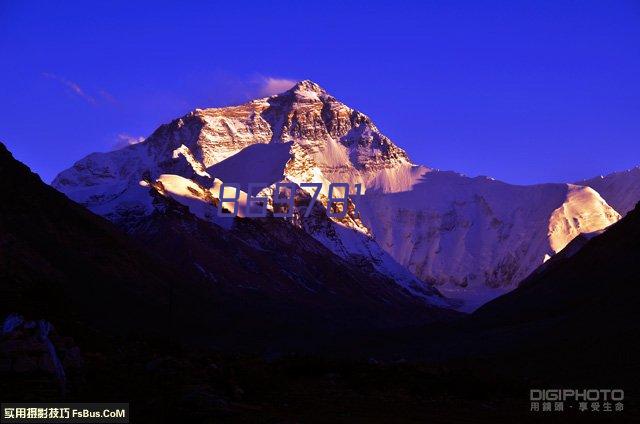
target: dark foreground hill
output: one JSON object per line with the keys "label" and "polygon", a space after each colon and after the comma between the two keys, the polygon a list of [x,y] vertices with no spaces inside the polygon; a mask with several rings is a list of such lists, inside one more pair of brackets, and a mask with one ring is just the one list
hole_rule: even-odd
{"label": "dark foreground hill", "polygon": [[[529,413],[529,388],[623,388],[627,394],[624,414],[605,416],[606,422],[632,422],[638,411],[638,287],[640,264],[640,213],[638,209],[574,254],[556,261],[525,280],[517,290],[490,303],[468,318],[447,323],[452,316],[440,312],[438,323],[423,325],[435,317],[432,308],[422,314],[411,301],[404,304],[406,311],[383,305],[399,295],[386,291],[387,282],[330,256],[312,260],[322,247],[293,233],[280,234],[277,222],[253,221],[229,234],[187,218],[182,238],[168,221],[185,210],[169,203],[145,224],[144,238],[133,239],[47,186],[0,147],[0,185],[4,199],[0,206],[0,314],[17,313],[0,334],[0,399],[31,400],[131,401],[134,422],[515,422],[541,422],[541,416]],[[220,287],[213,287],[182,266],[191,248],[220,261]],[[289,280],[282,279],[251,295],[232,284],[241,267],[237,257],[247,258],[258,273],[245,277],[255,285],[261,282],[255,275],[290,274]],[[331,303],[330,292],[304,298],[292,283],[332,285],[335,272],[349,277],[338,301]],[[555,421],[597,422],[597,415],[579,417],[570,412],[546,417]],[[293,269],[283,258],[295,255],[305,266]],[[414,319],[414,325],[390,329],[389,322]],[[276,302],[278,292],[295,296],[296,302]],[[369,298],[361,296],[372,285],[377,288]],[[57,361],[52,361],[48,343],[54,345]],[[220,238],[218,245],[204,242],[210,238]],[[315,267],[324,272],[299,272]],[[275,256],[279,268],[269,269]]]}
{"label": "dark foreground hill", "polygon": [[[589,240],[580,249],[555,258],[525,279],[515,290],[492,301],[462,320],[447,325],[422,327],[375,334],[358,340],[358,349],[366,349],[373,357],[391,359],[398,358],[441,366],[455,373],[464,370],[470,375],[489,373],[498,381],[518,381],[520,397],[527,400],[526,388],[566,388],[623,389],[628,397],[629,414],[638,414],[640,338],[640,205],[602,234]],[[349,355],[356,349],[347,342],[333,348]]]}

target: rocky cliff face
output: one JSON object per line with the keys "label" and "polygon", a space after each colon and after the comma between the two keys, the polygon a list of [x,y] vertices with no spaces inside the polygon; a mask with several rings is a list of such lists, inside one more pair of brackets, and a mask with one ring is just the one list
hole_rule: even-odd
{"label": "rocky cliff face", "polygon": [[[338,182],[361,183],[365,186],[385,186],[386,190],[402,189],[406,179],[391,178],[399,173],[416,177],[406,153],[380,132],[369,117],[341,103],[313,82],[303,81],[284,94],[256,100],[239,106],[197,110],[157,129],[145,142],[113,152],[92,154],[78,162],[70,169],[62,172],[52,184],[91,208],[104,204],[119,194],[115,183],[138,182],[145,173],[155,176],[162,174],[176,174],[186,177],[211,175],[209,170],[217,171],[215,177],[236,177],[235,182],[254,181],[256,170],[271,183],[281,180],[285,175],[294,182]],[[235,175],[228,175],[224,161],[250,148],[243,166],[234,167]],[[114,189],[110,196],[94,196],[90,187],[100,186],[99,192],[104,192],[106,187]],[[266,155],[270,161],[257,169],[253,166],[258,158]],[[391,176],[382,181],[388,172]],[[257,144],[269,145],[260,148]]]}
{"label": "rocky cliff face", "polygon": [[[352,198],[357,210],[346,220],[335,220],[322,225],[304,220],[299,225],[327,247],[345,259],[369,262],[378,270],[419,292],[433,284],[453,296],[465,299],[469,308],[512,288],[529,273],[580,233],[600,230],[619,219],[619,215],[593,190],[584,187],[561,184],[515,186],[484,178],[472,178],[411,163],[406,153],[381,133],[369,117],[343,104],[312,81],[302,81],[285,93],[232,107],[199,109],[158,129],[144,142],[115,152],[91,154],[54,179],[53,185],[76,201],[118,223],[133,222],[153,211],[146,187],[140,187],[140,180],[152,181],[172,175],[192,180],[206,191],[217,181],[240,183],[244,189],[251,182],[261,182],[265,193],[278,181],[323,183],[323,196],[331,182],[347,182],[354,191],[359,183],[364,196]],[[193,196],[181,194],[174,197],[179,201]],[[191,198],[190,207],[200,209]]]}

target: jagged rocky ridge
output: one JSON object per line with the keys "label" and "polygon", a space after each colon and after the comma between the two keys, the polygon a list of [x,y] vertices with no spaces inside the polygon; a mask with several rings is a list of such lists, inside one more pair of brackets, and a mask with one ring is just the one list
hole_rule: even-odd
{"label": "jagged rocky ridge", "polygon": [[601,230],[619,219],[619,214],[592,188],[569,184],[511,185],[483,177],[474,178],[413,164],[406,153],[382,134],[369,117],[345,105],[311,81],[302,81],[287,92],[237,106],[196,110],[159,128],[142,143],[112,152],[91,154],[57,176],[52,184],[71,198],[126,228],[153,212],[148,188],[156,181],[163,182],[164,193],[185,204],[198,216],[224,226],[230,223],[217,222],[204,203],[216,197],[215,187],[220,181],[240,183],[244,189],[249,182],[263,182],[263,192],[267,194],[276,181],[321,182],[326,190],[331,181],[362,185],[364,194],[357,202],[355,211],[342,221],[318,222],[311,220],[296,223],[345,260],[369,263],[378,271],[394,279],[404,288],[426,299],[436,299],[432,284],[449,296],[465,299],[467,310],[510,289],[548,258],[566,246],[576,235]]}

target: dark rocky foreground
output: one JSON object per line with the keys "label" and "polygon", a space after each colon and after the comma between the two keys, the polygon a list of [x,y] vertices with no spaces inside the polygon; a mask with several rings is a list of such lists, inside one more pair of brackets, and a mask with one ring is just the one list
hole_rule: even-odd
{"label": "dark rocky foreground", "polygon": [[[171,423],[266,422],[279,423],[318,422],[419,422],[452,423],[501,422],[632,422],[637,416],[637,397],[630,396],[625,399],[625,412],[612,412],[605,416],[571,411],[542,414],[529,412],[528,390],[532,387],[546,387],[547,379],[538,375],[509,374],[510,363],[476,360],[445,363],[426,361],[396,361],[332,359],[326,357],[293,355],[272,359],[166,346],[154,346],[135,340],[122,340],[115,344],[93,346],[83,339],[83,371],[68,382],[66,395],[61,395],[54,380],[43,371],[29,373],[12,373],[13,379],[3,378],[0,386],[3,396],[22,400],[131,401],[132,422],[147,423]],[[627,386],[626,393],[634,393]]]}

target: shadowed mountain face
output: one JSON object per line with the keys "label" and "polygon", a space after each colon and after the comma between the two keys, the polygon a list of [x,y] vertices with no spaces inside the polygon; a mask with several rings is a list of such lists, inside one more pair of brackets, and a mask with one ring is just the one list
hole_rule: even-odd
{"label": "shadowed mountain face", "polygon": [[70,201],[63,195],[45,184],[25,166],[14,160],[4,146],[0,143],[0,186],[4,199],[0,204],[0,315],[4,318],[8,312],[18,312],[52,319],[63,317],[70,319],[83,319],[119,331],[157,328],[159,322],[166,324],[169,288],[178,276],[151,256],[106,220],[91,213],[81,206]]}
{"label": "shadowed mountain face", "polygon": [[12,312],[67,322],[78,319],[90,325],[98,325],[112,333],[140,331],[210,345],[244,346],[277,344],[278,337],[304,345],[314,332],[327,334],[344,329],[387,327],[451,318],[456,314],[427,305],[399,289],[395,282],[366,267],[357,267],[339,258],[302,230],[275,219],[239,221],[232,231],[198,219],[184,206],[152,189],[147,193],[155,211],[128,229],[134,237],[124,234],[108,221],[93,214],[42,182],[2,146],[0,150],[0,187],[8,200],[0,204],[0,313],[3,317]]}
{"label": "shadowed mountain face", "polygon": [[[29,401],[90,401],[120,398],[134,403],[138,422],[207,422],[213,417],[227,420],[231,416],[250,421],[266,417],[280,422],[291,412],[279,410],[283,400],[294,396],[298,379],[285,376],[286,388],[277,382],[279,393],[273,400],[271,378],[281,379],[280,372],[261,359],[236,355],[237,350],[279,355],[292,349],[305,350],[341,331],[450,319],[458,314],[431,307],[398,290],[396,284],[371,270],[351,266],[301,230],[274,219],[243,221],[232,232],[195,218],[187,208],[152,190],[153,213],[130,230],[138,241],[45,184],[25,166],[16,161],[0,143],[0,188],[5,196],[0,209],[0,398]],[[212,277],[193,272],[194,261],[216,272]],[[324,388],[317,392],[320,404],[326,401]],[[309,414],[309,409],[299,404],[297,414]],[[211,347],[222,349],[226,354],[212,353]],[[240,384],[250,393],[246,398]]]}
{"label": "shadowed mountain face", "polygon": [[237,333],[241,331],[250,331],[246,338],[258,340],[281,332],[289,339],[302,341],[301,346],[315,337],[313,333],[352,331],[377,328],[394,328],[421,322],[446,321],[459,316],[456,312],[426,304],[406,291],[400,290],[394,281],[377,272],[366,262],[358,267],[334,254],[304,231],[278,218],[250,219],[237,219],[230,230],[194,217],[184,205],[156,193],[157,211],[128,229],[135,239],[152,248],[167,262],[176,265],[225,299],[226,305],[219,306],[244,316],[240,323],[229,322],[217,332]]}
{"label": "shadowed mountain face", "polygon": [[[243,191],[247,191],[249,183],[261,183],[264,185],[259,187],[259,191],[283,179],[283,170],[290,158],[290,146],[287,142],[280,144],[255,144],[247,147],[236,154],[208,168],[207,173],[214,175],[221,180],[239,184]],[[246,166],[251,163],[251,168]],[[244,170],[244,173],[237,171]]]}
{"label": "shadowed mountain face", "polygon": [[524,280],[517,289],[483,306],[470,317],[478,327],[472,327],[493,350],[502,349],[501,355],[525,355],[531,365],[531,373],[547,374],[559,382],[565,374],[592,386],[617,385],[629,389],[638,387],[638,369],[637,360],[640,350],[640,207],[638,204],[627,216],[600,235],[594,237],[578,250],[567,252]]}
{"label": "shadowed mountain face", "polygon": [[636,206],[627,216],[600,235],[594,237],[577,251],[560,257],[522,281],[516,290],[489,303],[478,310],[474,315],[482,321],[499,321],[509,320],[523,323],[544,319],[573,319],[588,322],[599,322],[602,330],[609,328],[608,333],[614,333],[638,325],[637,319],[624,324],[632,316],[639,317],[640,283],[640,206]]}

